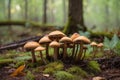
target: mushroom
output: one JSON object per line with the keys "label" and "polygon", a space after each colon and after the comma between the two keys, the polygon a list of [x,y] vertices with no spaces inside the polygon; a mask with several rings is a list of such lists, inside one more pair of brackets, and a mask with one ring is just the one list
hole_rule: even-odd
{"label": "mushroom", "polygon": [[97,49],[96,50],[97,46],[97,43],[95,42],[91,42],[91,44],[90,44],[93,48],[93,59],[95,57]]}
{"label": "mushroom", "polygon": [[45,36],[39,40],[39,43],[42,44],[46,45],[46,58],[49,59],[50,58],[49,53],[49,44],[51,41],[47,35]]}
{"label": "mushroom", "polygon": [[60,44],[56,41],[52,41],[49,45],[49,46],[54,48],[54,61],[58,59],[58,52],[57,54],[58,50],[57,52],[58,48],[59,46],[60,48]]}
{"label": "mushroom", "polygon": [[[73,50],[72,50],[72,55],[71,56],[72,58],[75,56],[75,54],[77,54],[77,51],[78,51],[78,47],[77,48],[75,53],[75,44],[73,43]],[[71,35],[71,37],[70,37],[72,39],[72,41],[78,37],[81,36],[78,33],[74,33],[73,35]],[[78,46],[78,45],[77,46]]]}
{"label": "mushroom", "polygon": [[35,63],[36,61],[36,59],[34,49],[39,46],[40,46],[39,43],[38,43],[34,41],[31,41],[27,42],[24,46],[24,47],[27,51],[31,51],[32,57],[32,62]]}
{"label": "mushroom", "polygon": [[[60,31],[56,30],[48,34],[48,37],[52,40],[56,40],[58,43],[59,41],[62,37],[67,36],[65,34]],[[59,48],[57,48],[58,53],[57,51],[59,57]]]}
{"label": "mushroom", "polygon": [[83,44],[89,44],[90,42],[90,41],[87,37],[83,36],[80,36],[78,37],[72,41],[76,44],[80,44],[80,48],[79,53],[76,60],[79,61],[81,59],[83,51]]}
{"label": "mushroom", "polygon": [[48,37],[52,40],[56,40],[58,42],[62,37],[67,36],[65,34],[60,31],[56,30],[57,31],[54,31],[48,34]]}
{"label": "mushroom", "polygon": [[101,49],[100,50],[102,53],[103,51],[103,43],[100,43],[96,46]]}
{"label": "mushroom", "polygon": [[42,51],[46,49],[45,48],[41,46],[39,46],[33,50],[37,52],[38,50],[40,53],[41,60],[46,64],[46,62],[43,58]]}
{"label": "mushroom", "polygon": [[71,44],[72,43],[72,39],[68,37],[64,37],[59,40],[61,41],[59,42],[64,43],[64,47],[63,54],[63,58],[64,60],[67,56],[67,44]]}

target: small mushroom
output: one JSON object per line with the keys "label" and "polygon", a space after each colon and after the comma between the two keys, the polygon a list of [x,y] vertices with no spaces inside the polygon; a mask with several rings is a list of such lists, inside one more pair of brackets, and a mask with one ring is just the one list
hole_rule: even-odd
{"label": "small mushroom", "polygon": [[45,36],[39,40],[40,45],[41,44],[46,45],[46,57],[48,60],[50,56],[49,55],[49,44],[51,41],[47,35]]}
{"label": "small mushroom", "polygon": [[57,52],[58,48],[59,46],[60,48],[60,44],[56,41],[52,41],[49,45],[49,46],[54,48],[54,61],[58,59],[58,52],[57,54],[58,50]]}
{"label": "small mushroom", "polygon": [[101,49],[100,50],[102,53],[103,51],[103,43],[100,43],[96,46]]}
{"label": "small mushroom", "polygon": [[46,62],[43,57],[42,52],[44,49],[45,51],[45,48],[41,46],[39,46],[33,50],[37,52],[38,50],[40,53],[41,60],[46,64]]}
{"label": "small mushroom", "polygon": [[79,53],[77,57],[77,61],[79,61],[81,59],[83,51],[83,45],[85,44],[89,44],[90,42],[90,41],[87,37],[83,36],[80,36],[72,41],[76,44],[80,44],[80,48]]}
{"label": "small mushroom", "polygon": [[95,56],[97,51],[96,47],[97,49],[97,43],[95,42],[91,42],[91,44],[90,44],[93,48],[93,59]]}
{"label": "small mushroom", "polygon": [[24,49],[28,50],[26,51],[31,51],[32,57],[32,62],[35,63],[36,61],[35,52],[34,54],[34,49],[39,46],[40,46],[39,43],[38,43],[34,41],[30,41],[28,42],[24,45]]}
{"label": "small mushroom", "polygon": [[59,40],[61,41],[59,42],[64,43],[64,47],[63,56],[63,60],[64,58],[64,61],[67,56],[67,44],[71,44],[72,43],[72,39],[68,37],[64,37]]}
{"label": "small mushroom", "polygon": [[[76,46],[75,43],[73,42],[73,50],[72,50],[72,54],[71,57],[72,57],[72,59],[74,58],[75,54],[77,54],[77,51],[78,51],[78,47],[77,48],[75,53],[75,46]],[[78,33],[74,33],[73,35],[72,34],[70,38],[72,39],[72,41],[81,35],[78,34]],[[77,45],[77,46],[79,46]]]}

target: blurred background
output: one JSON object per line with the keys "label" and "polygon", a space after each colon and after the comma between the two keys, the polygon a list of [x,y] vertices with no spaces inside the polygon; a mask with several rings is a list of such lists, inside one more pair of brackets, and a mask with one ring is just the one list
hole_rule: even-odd
{"label": "blurred background", "polygon": [[[68,10],[69,4],[69,0],[0,0],[0,44],[6,43],[18,40],[27,36],[39,35],[44,34],[42,33],[48,30],[44,29],[40,29],[36,28],[38,24],[46,26],[49,26],[48,31],[53,29],[54,26],[56,29],[60,29],[64,27],[64,25],[66,25],[68,21],[68,17],[69,9]],[[120,9],[119,11],[120,5],[120,1],[118,0],[83,0],[83,13],[84,23],[85,25],[88,29],[89,30],[96,32],[118,32],[120,29]],[[8,23],[10,24],[10,20],[12,22],[13,20],[14,24],[20,24],[18,25],[5,25]],[[31,23],[30,25],[29,20],[31,22],[36,26],[32,26],[32,29],[31,27]],[[25,23],[23,26],[22,23]],[[24,21],[27,21],[29,22],[27,22]]]}

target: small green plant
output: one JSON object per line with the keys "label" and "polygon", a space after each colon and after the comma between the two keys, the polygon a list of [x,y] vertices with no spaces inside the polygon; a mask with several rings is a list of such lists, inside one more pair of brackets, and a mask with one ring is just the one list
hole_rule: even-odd
{"label": "small green plant", "polygon": [[16,68],[20,66],[20,65],[24,65],[26,63],[23,61],[17,61],[15,65]]}
{"label": "small green plant", "polygon": [[88,75],[86,71],[82,70],[80,67],[74,66],[70,68],[67,70],[67,71],[72,74],[79,75],[82,77],[87,77],[87,75]]}
{"label": "small green plant", "polygon": [[91,72],[94,74],[99,73],[101,71],[99,63],[96,61],[90,61],[88,64],[88,68],[90,71]]}
{"label": "small green plant", "polygon": [[63,71],[58,71],[54,74],[56,79],[57,80],[74,80],[74,75],[71,74],[67,72]]}
{"label": "small green plant", "polygon": [[32,71],[28,71],[25,77],[25,80],[35,80],[35,76],[30,72]]}

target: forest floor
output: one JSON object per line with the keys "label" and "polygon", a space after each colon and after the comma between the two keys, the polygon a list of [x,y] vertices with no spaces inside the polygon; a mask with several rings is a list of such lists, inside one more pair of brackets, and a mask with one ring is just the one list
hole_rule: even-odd
{"label": "forest floor", "polygon": [[[98,59],[96,60],[100,63],[101,69],[102,71],[100,73],[93,76],[91,76],[88,78],[82,79],[85,80],[92,80],[93,77],[98,76],[106,78],[106,80],[120,80],[120,64],[117,63],[120,61],[120,57],[114,57],[109,59],[104,59],[104,61],[100,59]],[[26,76],[11,77],[10,75],[11,73],[14,69],[8,66],[3,66],[5,67],[0,68],[0,80],[26,80],[25,77]],[[36,72],[32,74],[36,75],[35,76],[35,80],[55,80],[55,77],[54,76],[50,76],[48,77],[44,76],[42,72]],[[68,64],[67,65],[68,67]]]}

